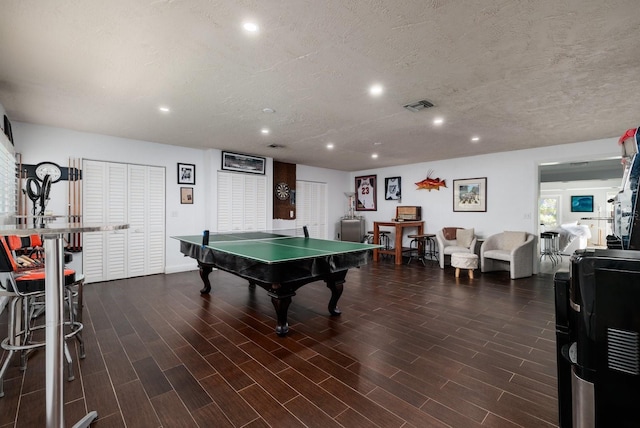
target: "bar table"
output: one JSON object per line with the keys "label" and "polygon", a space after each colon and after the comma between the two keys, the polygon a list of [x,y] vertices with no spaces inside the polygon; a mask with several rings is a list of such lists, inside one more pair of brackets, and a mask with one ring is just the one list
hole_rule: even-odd
{"label": "bar table", "polygon": [[[35,225],[0,225],[0,234],[21,236],[42,235],[45,254],[45,338],[46,342],[45,351],[45,360],[46,428],[64,428],[63,398],[64,342],[63,305],[64,264],[63,235],[67,233],[78,233],[123,230],[128,228],[129,224],[106,224],[60,223],[42,221]],[[73,426],[75,428],[88,427],[98,416],[96,411],[91,411]]]}
{"label": "bar table", "polygon": [[[403,232],[404,228],[411,227],[417,228],[416,234],[420,235],[424,234],[424,221],[408,220],[404,221],[388,221],[390,222],[378,221],[374,221],[374,237],[373,244],[380,244],[379,232],[380,234],[380,226],[389,226],[395,228],[395,247],[389,250],[381,249],[373,249],[373,260],[377,262],[380,254],[387,254],[395,256],[395,265],[402,265],[402,253],[403,249],[402,246]],[[423,251],[421,247],[419,251]]]}

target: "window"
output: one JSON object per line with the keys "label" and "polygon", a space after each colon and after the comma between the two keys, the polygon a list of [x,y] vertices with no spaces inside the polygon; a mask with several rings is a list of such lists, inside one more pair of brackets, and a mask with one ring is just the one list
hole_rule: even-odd
{"label": "window", "polygon": [[559,222],[558,221],[560,217],[560,195],[549,195],[547,196],[540,197],[539,202],[539,223],[547,228],[552,228],[558,226]]}
{"label": "window", "polygon": [[11,144],[2,132],[0,136],[0,216],[4,217],[16,214],[17,180],[16,177],[16,161]]}

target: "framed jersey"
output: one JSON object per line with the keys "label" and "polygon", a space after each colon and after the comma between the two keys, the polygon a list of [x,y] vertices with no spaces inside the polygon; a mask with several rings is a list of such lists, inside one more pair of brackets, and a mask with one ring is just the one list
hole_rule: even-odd
{"label": "framed jersey", "polygon": [[355,177],[356,201],[356,211],[377,211],[377,206],[376,190],[377,182],[377,175],[370,175],[368,176],[361,176]]}
{"label": "framed jersey", "polygon": [[385,200],[401,200],[401,177],[390,177],[385,179]]}

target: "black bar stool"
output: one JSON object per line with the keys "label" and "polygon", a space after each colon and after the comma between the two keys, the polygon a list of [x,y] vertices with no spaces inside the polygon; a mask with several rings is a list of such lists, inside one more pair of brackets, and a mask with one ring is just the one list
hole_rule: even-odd
{"label": "black bar stool", "polygon": [[[390,238],[389,236],[391,232],[390,231],[386,231],[380,230],[379,233],[379,244],[383,246],[383,248],[381,249],[387,250],[391,249],[390,242]],[[366,239],[368,243],[372,243],[374,242],[373,237],[374,239],[374,231],[372,230],[367,232],[367,234]]]}
{"label": "black bar stool", "polygon": [[435,249],[435,234],[413,234],[408,236],[408,238],[412,238],[410,245],[410,256],[407,264],[409,264],[414,256],[426,266],[427,257],[431,260],[438,260],[438,255]]}
{"label": "black bar stool", "polygon": [[542,262],[545,257],[547,257],[552,261],[552,266],[556,266],[562,259],[559,250],[559,232],[554,232],[549,231],[547,232],[543,232],[540,234],[541,242],[541,246],[540,261]]}

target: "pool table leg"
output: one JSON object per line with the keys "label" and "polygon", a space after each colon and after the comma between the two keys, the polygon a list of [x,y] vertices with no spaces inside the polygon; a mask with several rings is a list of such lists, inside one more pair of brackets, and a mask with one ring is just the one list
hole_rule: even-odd
{"label": "pool table leg", "polygon": [[328,306],[329,313],[333,316],[341,315],[341,311],[337,307],[337,303],[343,291],[343,285],[345,281],[347,270],[336,272],[324,280],[327,286],[331,291],[331,297]]}
{"label": "pool table leg", "polygon": [[288,310],[289,306],[291,302],[291,296],[281,297],[272,295],[271,299],[277,315],[277,319],[276,332],[278,336],[285,336],[289,330],[287,318]]}
{"label": "pool table leg", "polygon": [[331,290],[331,297],[328,305],[328,309],[331,315],[336,316],[341,314],[341,311],[337,307],[337,303],[342,294],[343,290],[344,279],[340,280],[327,280],[326,283],[327,287]]}
{"label": "pool table leg", "polygon": [[204,285],[204,286],[200,291],[201,294],[209,294],[211,289],[211,284],[209,280],[209,274],[213,271],[213,266],[204,264],[202,263],[198,263],[199,267],[199,273]]}

